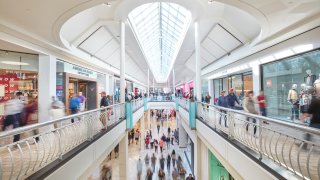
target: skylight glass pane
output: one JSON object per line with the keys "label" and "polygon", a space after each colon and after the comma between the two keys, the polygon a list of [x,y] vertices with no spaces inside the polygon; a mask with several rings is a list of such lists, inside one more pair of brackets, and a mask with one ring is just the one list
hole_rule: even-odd
{"label": "skylight glass pane", "polygon": [[140,47],[157,82],[166,82],[178,53],[191,21],[191,14],[188,10],[181,6],[173,3],[163,2],[156,2],[142,5],[138,7],[131,12],[128,19],[132,29],[139,43]]}

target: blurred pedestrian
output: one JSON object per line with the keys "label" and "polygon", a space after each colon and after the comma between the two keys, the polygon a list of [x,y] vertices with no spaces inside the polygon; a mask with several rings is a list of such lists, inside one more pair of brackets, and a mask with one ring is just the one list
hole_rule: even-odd
{"label": "blurred pedestrian", "polygon": [[[14,98],[10,100],[5,103],[5,109],[4,114],[5,116],[3,130],[8,130],[20,127],[20,125],[22,121],[22,113],[24,106],[22,99],[21,101],[23,95],[22,92],[17,92]],[[20,134],[15,134],[14,137],[13,142],[19,141],[20,139]]]}
{"label": "blurred pedestrian", "polygon": [[[244,111],[249,112],[247,113],[255,114],[255,115],[259,114],[256,109],[255,106],[255,99],[253,97],[253,91],[248,91],[243,102],[243,107]],[[248,124],[247,122],[246,125],[246,131],[248,131],[250,119],[252,119],[254,130],[254,135],[256,134],[256,130],[257,128],[255,124],[256,123],[256,119],[255,118],[247,117]]]}
{"label": "blurred pedestrian", "polygon": [[161,138],[159,141],[160,151],[162,154],[163,150],[164,142]]}
{"label": "blurred pedestrian", "polygon": [[171,161],[171,157],[169,153],[166,160],[167,164],[167,169],[169,173],[170,171]]}
{"label": "blurred pedestrian", "polygon": [[100,172],[100,180],[112,180],[112,170],[110,166],[104,165],[103,166]]}
{"label": "blurred pedestrian", "polygon": [[153,154],[151,158],[151,163],[153,171],[154,173],[155,171],[155,164],[157,159],[154,153]]}
{"label": "blurred pedestrian", "polygon": [[78,92],[78,97],[80,100],[80,106],[79,111],[82,112],[85,110],[85,106],[86,98],[83,94],[82,92]]}
{"label": "blurred pedestrian", "polygon": [[154,141],[155,153],[158,153],[158,142],[155,138]]}
{"label": "blurred pedestrian", "polygon": [[[51,118],[53,120],[60,118],[65,116],[65,108],[64,103],[54,96],[52,96],[52,100],[50,112]],[[54,128],[58,128],[58,126],[56,122],[54,125]]]}
{"label": "blurred pedestrian", "polygon": [[188,180],[195,180],[191,173],[189,173],[189,176],[185,179]]}
{"label": "blurred pedestrian", "polygon": [[176,154],[174,148],[171,154],[172,161],[173,167],[175,167],[176,159]]}
{"label": "blurred pedestrian", "polygon": [[226,96],[229,109],[230,108],[235,109],[235,102],[237,102],[237,104],[240,104],[235,94],[234,95],[234,90],[232,87],[229,91],[229,94]]}
{"label": "blurred pedestrian", "polygon": [[140,180],[141,179],[142,169],[142,165],[143,165],[140,158],[139,159],[137,163],[137,179]]}
{"label": "blurred pedestrian", "polygon": [[[225,95],[225,91],[221,91],[221,94],[219,98],[218,99],[218,106],[220,106],[226,108],[228,107],[228,101],[226,96]],[[226,113],[228,113],[224,110],[220,109],[220,114],[219,123],[221,126],[221,120],[223,117],[224,121],[224,126],[227,127],[227,120]]]}
{"label": "blurred pedestrian", "polygon": [[[103,108],[109,106],[109,102],[106,96],[106,91],[105,93],[104,91],[100,93],[101,97],[100,104],[100,108]],[[102,130],[103,129],[106,129],[106,110],[104,109],[105,110],[101,110],[100,115],[100,120],[103,126]]]}
{"label": "blurred pedestrian", "polygon": [[[309,126],[315,128],[320,129],[320,97],[314,97],[311,102],[308,109],[307,113],[304,113],[304,118],[302,120],[303,122],[307,122],[305,121],[308,116],[311,116],[310,123],[309,121]],[[311,141],[311,134],[307,133],[305,136],[305,138],[307,141]],[[306,145],[303,147],[306,148]]]}
{"label": "blurred pedestrian", "polygon": [[260,113],[262,116],[267,116],[266,107],[266,99],[264,95],[264,93],[261,89],[259,92],[259,95],[257,97],[257,101],[259,105]]}
{"label": "blurred pedestrian", "polygon": [[152,178],[153,174],[151,169],[149,167],[147,170],[146,176],[146,180],[152,180]]}
{"label": "blurred pedestrian", "polygon": [[160,166],[161,169],[164,170],[165,157],[164,159],[163,154],[161,154],[161,156],[159,160]]}
{"label": "blurred pedestrian", "polygon": [[165,180],[165,174],[163,170],[164,169],[159,169],[158,174],[159,180]]}
{"label": "blurred pedestrian", "polygon": [[173,180],[178,180],[179,173],[178,172],[177,168],[174,168],[173,172],[172,170],[172,176]]}
{"label": "blurred pedestrian", "polygon": [[[80,99],[73,93],[69,103],[69,108],[71,112],[72,116],[74,114],[77,114],[79,110],[80,106]],[[72,117],[71,122],[74,123],[74,118],[73,119]]]}
{"label": "blurred pedestrian", "polygon": [[146,166],[149,166],[150,160],[150,156],[149,158],[148,152],[145,157],[145,162]]}

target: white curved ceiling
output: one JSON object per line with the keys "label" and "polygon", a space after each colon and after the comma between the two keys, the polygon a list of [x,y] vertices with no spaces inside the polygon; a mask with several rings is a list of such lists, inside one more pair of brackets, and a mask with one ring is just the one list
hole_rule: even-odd
{"label": "white curved ceiling", "polygon": [[[118,68],[119,60],[118,52],[119,43],[118,38],[120,30],[118,20],[123,19],[133,9],[145,3],[156,2],[152,0],[144,0],[134,1],[122,0],[110,1],[111,7],[104,5],[108,0],[79,0],[31,1],[5,0],[0,2],[0,28],[1,32],[21,39],[38,47],[49,49],[62,55],[70,56],[74,49],[80,50],[97,58],[113,67]],[[247,45],[253,46],[263,43],[272,41],[278,37],[288,33],[320,17],[320,0],[243,0],[239,1],[225,0],[218,0],[209,5],[207,0],[173,0],[169,2],[177,3],[189,9],[200,25],[201,50],[202,66],[204,68],[219,61],[224,61],[224,57],[230,53]],[[194,35],[194,28],[190,26],[177,56],[174,66],[176,82],[188,81],[194,77],[193,71]],[[126,33],[127,73],[145,83],[147,82],[147,72],[148,66],[136,40],[127,23]]]}

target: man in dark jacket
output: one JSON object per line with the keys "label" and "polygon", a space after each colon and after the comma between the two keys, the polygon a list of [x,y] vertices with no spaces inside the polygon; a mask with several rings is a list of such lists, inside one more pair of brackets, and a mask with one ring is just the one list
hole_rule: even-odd
{"label": "man in dark jacket", "polygon": [[235,94],[234,95],[234,91],[233,88],[231,88],[228,95],[226,96],[227,98],[228,107],[234,109],[235,107],[235,103],[236,101],[239,105],[240,104]]}
{"label": "man in dark jacket", "polygon": [[101,97],[100,106],[101,108],[109,106],[109,104],[108,100],[106,96],[106,92],[101,92],[100,95],[101,93]]}

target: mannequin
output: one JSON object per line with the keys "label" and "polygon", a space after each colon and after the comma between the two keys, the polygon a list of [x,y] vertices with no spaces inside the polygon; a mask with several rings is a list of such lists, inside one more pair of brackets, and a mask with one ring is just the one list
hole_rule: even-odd
{"label": "mannequin", "polygon": [[297,84],[293,84],[292,87],[293,88],[289,90],[288,95],[288,100],[291,104],[292,105],[292,109],[291,120],[295,120],[298,119],[299,115],[299,98],[298,93],[296,89],[297,89]]}
{"label": "mannequin", "polygon": [[312,72],[309,68],[307,71],[306,69],[307,76],[305,78],[305,84],[308,86],[312,86],[316,79],[316,76],[312,74]]}
{"label": "mannequin", "polygon": [[316,95],[319,96],[320,94],[320,75],[319,73],[319,78],[316,80],[315,81],[313,85],[314,85]]}

